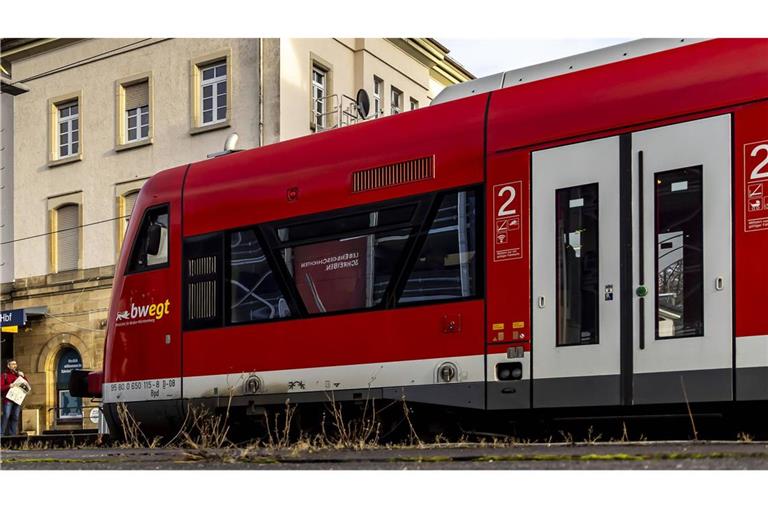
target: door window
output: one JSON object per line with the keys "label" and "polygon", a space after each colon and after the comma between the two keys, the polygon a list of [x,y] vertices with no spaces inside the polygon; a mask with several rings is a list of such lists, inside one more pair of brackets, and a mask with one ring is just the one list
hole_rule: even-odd
{"label": "door window", "polygon": [[657,283],[656,290],[656,339],[698,336],[703,336],[703,230],[702,207],[702,166],[655,173],[655,231],[656,241],[655,258]]}
{"label": "door window", "polygon": [[557,325],[556,346],[592,344],[598,343],[599,316],[598,311],[598,270],[599,266],[598,247],[598,183],[556,190],[556,305]]}

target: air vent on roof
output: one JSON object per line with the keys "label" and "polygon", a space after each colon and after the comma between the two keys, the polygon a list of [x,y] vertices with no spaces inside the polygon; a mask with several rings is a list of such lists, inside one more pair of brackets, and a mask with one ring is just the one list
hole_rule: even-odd
{"label": "air vent on roof", "polygon": [[434,158],[430,156],[425,158],[416,159],[380,167],[359,171],[353,173],[353,192],[361,192],[434,178]]}

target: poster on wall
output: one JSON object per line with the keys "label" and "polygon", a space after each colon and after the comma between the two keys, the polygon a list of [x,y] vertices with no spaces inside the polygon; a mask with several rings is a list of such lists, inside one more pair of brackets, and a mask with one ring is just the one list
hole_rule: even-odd
{"label": "poster on wall", "polygon": [[297,288],[310,314],[363,308],[365,304],[366,283],[367,237],[361,236],[352,239],[326,242],[293,248],[294,264],[294,277]]}
{"label": "poster on wall", "polygon": [[78,397],[73,397],[68,390],[59,390],[59,419],[82,419],[82,399]]}

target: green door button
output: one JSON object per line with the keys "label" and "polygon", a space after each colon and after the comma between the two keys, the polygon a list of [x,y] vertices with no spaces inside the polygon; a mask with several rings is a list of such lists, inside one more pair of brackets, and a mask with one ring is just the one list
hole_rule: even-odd
{"label": "green door button", "polygon": [[646,296],[648,294],[648,290],[647,289],[644,285],[641,285],[636,288],[636,294],[637,296],[642,298]]}

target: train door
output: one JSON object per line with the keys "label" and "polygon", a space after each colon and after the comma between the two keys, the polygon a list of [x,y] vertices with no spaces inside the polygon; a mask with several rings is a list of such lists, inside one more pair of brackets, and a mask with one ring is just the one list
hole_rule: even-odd
{"label": "train door", "polygon": [[621,398],[621,361],[620,354],[621,322],[620,178],[619,170],[621,141],[618,136],[535,152],[532,156],[532,280],[533,316],[532,349],[533,406],[537,407],[617,405]]}
{"label": "train door", "polygon": [[635,252],[634,281],[637,285],[633,306],[636,323],[633,356],[634,377],[633,388],[634,403],[651,403],[730,400],[732,396],[732,346],[731,123],[730,114],[716,117],[652,129],[632,134],[633,195],[637,207],[634,213]]}

